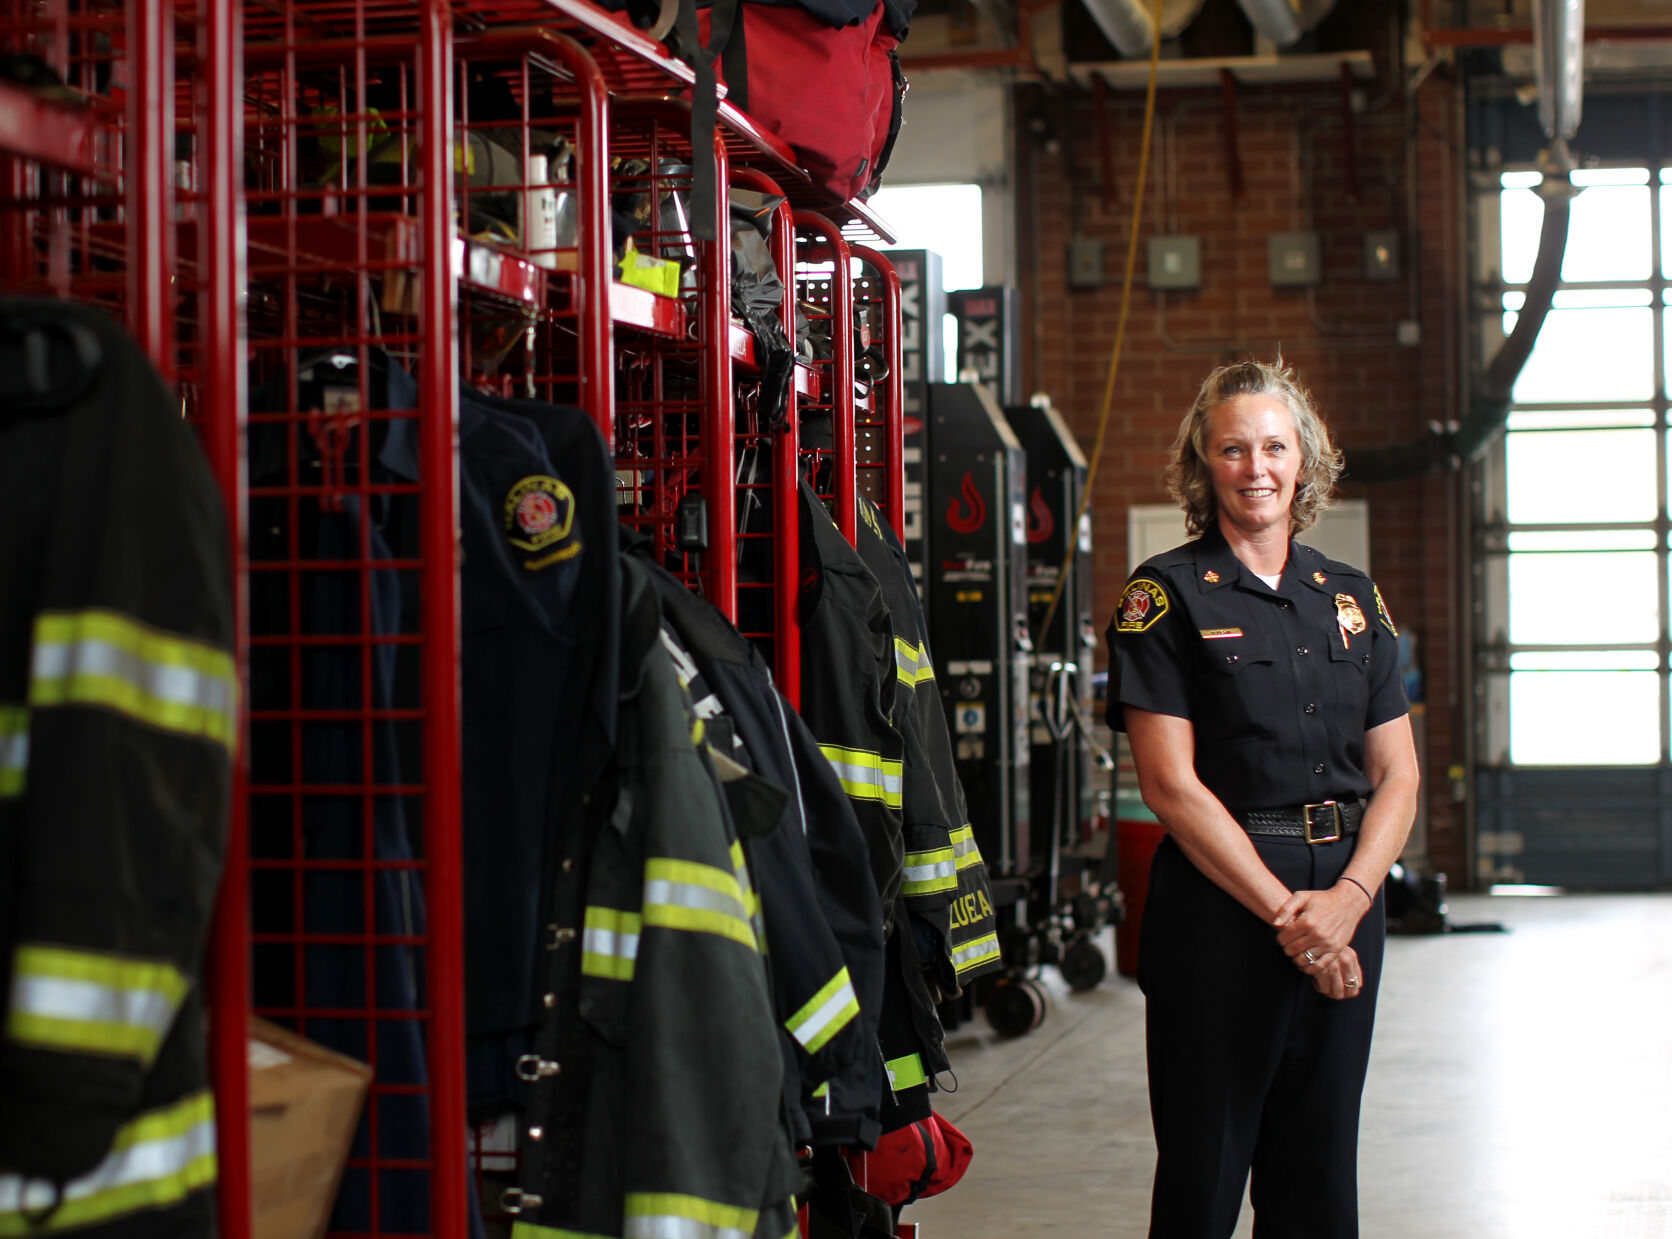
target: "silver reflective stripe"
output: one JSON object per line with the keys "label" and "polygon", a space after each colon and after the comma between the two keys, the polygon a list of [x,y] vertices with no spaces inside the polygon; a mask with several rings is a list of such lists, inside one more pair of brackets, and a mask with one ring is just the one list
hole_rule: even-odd
{"label": "silver reflective stripe", "polygon": [[882,784],[885,794],[894,803],[898,804],[903,792],[903,768],[902,763],[884,759],[882,763]]}
{"label": "silver reflective stripe", "polygon": [[90,981],[21,974],[13,979],[11,1010],[39,1017],[150,1030],[159,1042],[171,1026],[178,1008],[178,994],[157,989],[117,988]]}
{"label": "silver reflective stripe", "polygon": [[627,1218],[623,1233],[624,1239],[752,1239],[752,1232],[730,1227],[717,1226],[695,1219],[668,1215]]}
{"label": "silver reflective stripe", "polygon": [[939,878],[956,880],[957,872],[956,860],[948,859],[943,861],[920,865],[905,865],[903,871],[904,879],[909,882],[924,882]]}
{"label": "silver reflective stripe", "polygon": [[744,903],[732,895],[703,886],[660,879],[645,882],[644,899],[647,906],[652,904],[708,911],[748,921],[748,911]]}
{"label": "silver reflective stripe", "polygon": [[959,870],[981,863],[979,849],[974,839],[973,830],[968,824],[950,833],[949,837],[953,847]]}
{"label": "silver reflective stripe", "polygon": [[20,705],[0,705],[0,799],[23,794],[29,754],[29,709]]}
{"label": "silver reflective stripe", "polygon": [[35,680],[67,679],[79,675],[107,676],[133,685],[149,696],[172,704],[192,706],[218,713],[231,713],[235,694],[226,682],[188,667],[153,662],[109,642],[92,638],[63,644],[39,644],[35,648],[31,674]]}
{"label": "silver reflective stripe", "polygon": [[1001,948],[996,935],[989,934],[974,940],[953,952],[951,958],[955,971],[959,975],[991,959],[998,958],[1001,954]]}
{"label": "silver reflective stripe", "polygon": [[850,975],[845,965],[789,1022],[790,1031],[809,1053],[815,1053],[831,1040],[859,1011],[857,996],[852,986]]}
{"label": "silver reflective stripe", "polygon": [[751,1239],[759,1218],[758,1211],[718,1203],[694,1196],[674,1193],[629,1193],[625,1199],[623,1239]]}

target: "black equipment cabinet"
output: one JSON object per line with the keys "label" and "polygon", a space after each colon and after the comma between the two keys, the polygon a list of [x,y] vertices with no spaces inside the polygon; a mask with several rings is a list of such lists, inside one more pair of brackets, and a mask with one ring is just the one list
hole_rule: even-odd
{"label": "black equipment cabinet", "polygon": [[[1030,703],[1033,868],[1042,869],[1050,866],[1049,832],[1055,830],[1060,849],[1078,846],[1085,826],[1095,815],[1090,744],[1080,726],[1064,727],[1064,693],[1073,694],[1081,719],[1092,719],[1091,679],[1098,637],[1093,623],[1090,518],[1079,514],[1088,466],[1072,432],[1046,396],[1037,395],[1031,404],[1006,407],[1005,415],[1023,449],[1027,464],[1027,616],[1035,648]],[[1066,582],[1047,629],[1041,627],[1067,561]]]}
{"label": "black equipment cabinet", "polygon": [[1024,872],[1030,860],[1030,743],[1027,712],[1032,649],[1027,626],[1026,460],[1020,445],[989,389],[977,384],[931,384],[929,390],[927,525],[930,570],[925,591],[932,652],[976,841],[995,879]]}

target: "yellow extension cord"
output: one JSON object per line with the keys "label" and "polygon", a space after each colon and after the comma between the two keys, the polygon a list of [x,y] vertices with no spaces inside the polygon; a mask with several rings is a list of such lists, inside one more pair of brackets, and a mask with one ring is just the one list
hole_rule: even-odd
{"label": "yellow extension cord", "polygon": [[1164,0],[1154,0],[1152,45],[1138,170],[1119,312],[1098,428],[1077,513],[1067,534],[1065,554],[1051,599],[1034,639],[1036,649],[1043,640],[1060,602],[1079,541],[1079,531],[1089,505],[1106,437],[1130,304],[1153,126],[1158,75],[1161,18]]}

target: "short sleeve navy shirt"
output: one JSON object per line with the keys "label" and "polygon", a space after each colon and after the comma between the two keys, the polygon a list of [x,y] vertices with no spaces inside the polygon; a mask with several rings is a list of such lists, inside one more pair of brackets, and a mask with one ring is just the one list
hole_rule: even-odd
{"label": "short sleeve navy shirt", "polygon": [[1365,772],[1364,733],[1409,712],[1399,668],[1397,631],[1375,585],[1363,572],[1291,541],[1287,566],[1275,590],[1242,565],[1216,526],[1198,539],[1151,559],[1133,573],[1106,634],[1111,649],[1108,722],[1123,731],[1125,705],[1187,719],[1193,724],[1197,776],[1232,812],[1365,797],[1372,790]]}

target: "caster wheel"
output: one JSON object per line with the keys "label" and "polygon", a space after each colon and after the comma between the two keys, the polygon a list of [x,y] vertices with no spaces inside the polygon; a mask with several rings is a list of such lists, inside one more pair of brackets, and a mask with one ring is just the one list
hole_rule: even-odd
{"label": "caster wheel", "polygon": [[1107,962],[1101,950],[1089,940],[1081,939],[1070,944],[1064,951],[1059,967],[1064,979],[1071,989],[1078,992],[1095,989],[1107,974]]}
{"label": "caster wheel", "polygon": [[1007,979],[998,983],[990,992],[985,1003],[985,1013],[992,1028],[1001,1035],[1011,1037],[1024,1035],[1039,1026],[1045,1016],[1046,1002],[1043,988],[1033,979]]}

